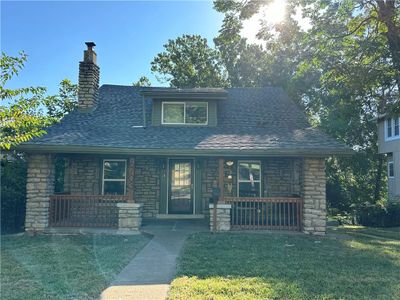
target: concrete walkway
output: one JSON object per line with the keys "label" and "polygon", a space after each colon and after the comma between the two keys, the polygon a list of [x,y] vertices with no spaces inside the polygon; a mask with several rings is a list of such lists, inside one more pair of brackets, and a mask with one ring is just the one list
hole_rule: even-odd
{"label": "concrete walkway", "polygon": [[102,292],[101,297],[102,300],[116,299],[131,299],[150,300],[166,299],[170,284],[176,272],[176,260],[178,256],[186,238],[192,233],[203,231],[208,231],[207,224],[202,221],[178,221],[162,220],[143,226],[142,231],[150,234],[154,236],[153,238],[116,277],[109,288]]}

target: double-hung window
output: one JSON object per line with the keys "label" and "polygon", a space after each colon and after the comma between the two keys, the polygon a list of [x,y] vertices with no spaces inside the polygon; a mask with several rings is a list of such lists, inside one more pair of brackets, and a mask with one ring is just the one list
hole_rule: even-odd
{"label": "double-hung window", "polygon": [[390,118],[386,119],[385,126],[385,139],[388,140],[399,139],[400,137],[400,117],[392,117],[394,118]]}
{"label": "double-hung window", "polygon": [[261,197],[261,161],[239,161],[238,164],[238,197]]}
{"label": "double-hung window", "polygon": [[103,183],[102,188],[103,186],[103,191],[102,191],[104,195],[124,195],[126,192],[126,160],[116,159],[104,159],[103,162]]}
{"label": "double-hung window", "polygon": [[162,102],[162,124],[173,125],[208,125],[208,102],[193,102]]}

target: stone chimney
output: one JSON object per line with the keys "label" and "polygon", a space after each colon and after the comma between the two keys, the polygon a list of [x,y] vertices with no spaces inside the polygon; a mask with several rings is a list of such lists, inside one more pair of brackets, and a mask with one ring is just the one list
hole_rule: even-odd
{"label": "stone chimney", "polygon": [[78,102],[78,108],[84,110],[89,110],[95,107],[98,101],[99,78],[100,70],[99,66],[96,63],[97,56],[93,49],[96,43],[92,42],[86,42],[87,48],[84,52],[84,59],[79,64],[79,79]]}

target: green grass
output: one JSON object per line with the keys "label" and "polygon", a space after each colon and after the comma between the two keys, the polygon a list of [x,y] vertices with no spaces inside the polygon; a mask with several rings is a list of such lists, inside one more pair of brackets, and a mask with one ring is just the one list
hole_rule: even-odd
{"label": "green grass", "polygon": [[[190,237],[186,242],[179,263],[178,275],[173,282],[169,295],[169,299],[366,299],[399,299],[400,291],[400,240],[375,237],[368,237],[354,233],[350,235],[336,235],[336,238],[320,238],[297,234],[224,233],[224,234],[199,233]],[[396,235],[396,230],[390,231]]]}
{"label": "green grass", "polygon": [[20,235],[18,236],[2,236],[1,241],[1,299],[96,299],[104,288],[106,288],[113,278],[134,256],[149,241],[149,237],[141,235],[133,236],[87,235],[71,235],[67,236],[53,235],[40,235],[36,236]]}
{"label": "green grass", "polygon": [[369,235],[383,238],[394,239],[400,240],[400,227],[386,228],[376,228],[354,225],[343,225],[345,226],[333,227],[329,230],[333,233],[343,233],[353,235],[360,235],[369,236]]}

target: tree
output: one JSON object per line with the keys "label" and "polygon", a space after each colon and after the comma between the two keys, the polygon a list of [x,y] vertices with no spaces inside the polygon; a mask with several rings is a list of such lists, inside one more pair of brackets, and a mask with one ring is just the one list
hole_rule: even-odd
{"label": "tree", "polygon": [[27,55],[22,51],[19,56],[15,57],[8,56],[3,52],[0,59],[1,72],[0,89],[0,98],[1,102],[0,109],[0,148],[7,149],[14,145],[27,141],[32,138],[42,135],[44,132],[43,128],[51,123],[42,110],[42,106],[44,103],[44,94],[46,89],[42,87],[30,87],[14,89],[9,89],[5,87],[6,83],[22,69],[27,59]]}
{"label": "tree", "polygon": [[77,106],[78,85],[73,83],[68,79],[63,79],[59,85],[59,94],[57,95],[49,96],[44,99],[44,103],[47,109],[47,115],[51,120],[53,122],[57,122],[63,118],[67,114],[74,110]]}
{"label": "tree", "polygon": [[[360,0],[336,1],[288,0],[285,21],[274,25],[264,24],[258,36],[265,46],[262,50],[263,56],[258,65],[266,79],[261,81],[283,86],[289,94],[303,106],[311,118],[313,124],[330,134],[352,146],[358,151],[352,159],[335,158],[328,161],[328,192],[334,187],[341,190],[333,193],[342,197],[342,203],[347,203],[347,209],[351,203],[368,201],[375,202],[384,195],[382,190],[383,170],[382,158],[377,152],[376,122],[372,119],[380,112],[400,109],[398,79],[398,66],[397,61],[399,45],[399,2],[391,0],[380,1]],[[225,13],[224,32],[229,32],[234,39],[220,39],[222,46],[218,45],[222,52],[226,53],[230,61],[238,61],[242,56],[239,50],[235,52],[229,42],[234,40],[236,46],[243,42],[238,33],[241,25],[241,21],[252,16],[271,1],[250,0],[246,1],[226,1],[218,0],[214,2],[216,10]],[[310,21],[311,29],[305,31],[298,26],[295,15],[299,8]],[[232,68],[227,67],[228,73]]]}
{"label": "tree", "polygon": [[167,82],[173,87],[185,88],[206,87],[222,87],[227,84],[225,76],[224,69],[217,51],[208,46],[206,39],[198,35],[184,35],[173,40],[170,40],[164,45],[165,51],[158,54],[151,63],[151,70],[162,75],[156,78],[160,81]]}
{"label": "tree", "polygon": [[133,86],[140,87],[150,87],[152,85],[151,82],[148,77],[145,76],[141,76],[138,81],[132,83]]}
{"label": "tree", "polygon": [[72,83],[67,79],[61,80],[58,95],[46,96],[46,88],[42,87],[29,87],[14,89],[10,89],[6,88],[6,84],[12,77],[17,75],[24,65],[27,60],[27,56],[24,52],[20,52],[19,56],[14,57],[6,55],[3,51],[0,60],[2,73],[0,83],[0,98],[1,102],[0,109],[0,149],[9,149],[13,146],[44,134],[45,132],[44,128],[59,121],[66,114],[72,111],[77,106],[77,85]]}
{"label": "tree", "polygon": [[229,85],[235,87],[253,87],[265,85],[263,84],[265,71],[262,66],[265,66],[265,55],[260,45],[251,45],[247,44],[246,40],[240,36],[240,31],[242,27],[240,20],[236,15],[229,13],[224,18],[222,27],[219,32],[219,34],[214,40],[216,47],[220,54],[222,62],[227,72],[228,80]]}

